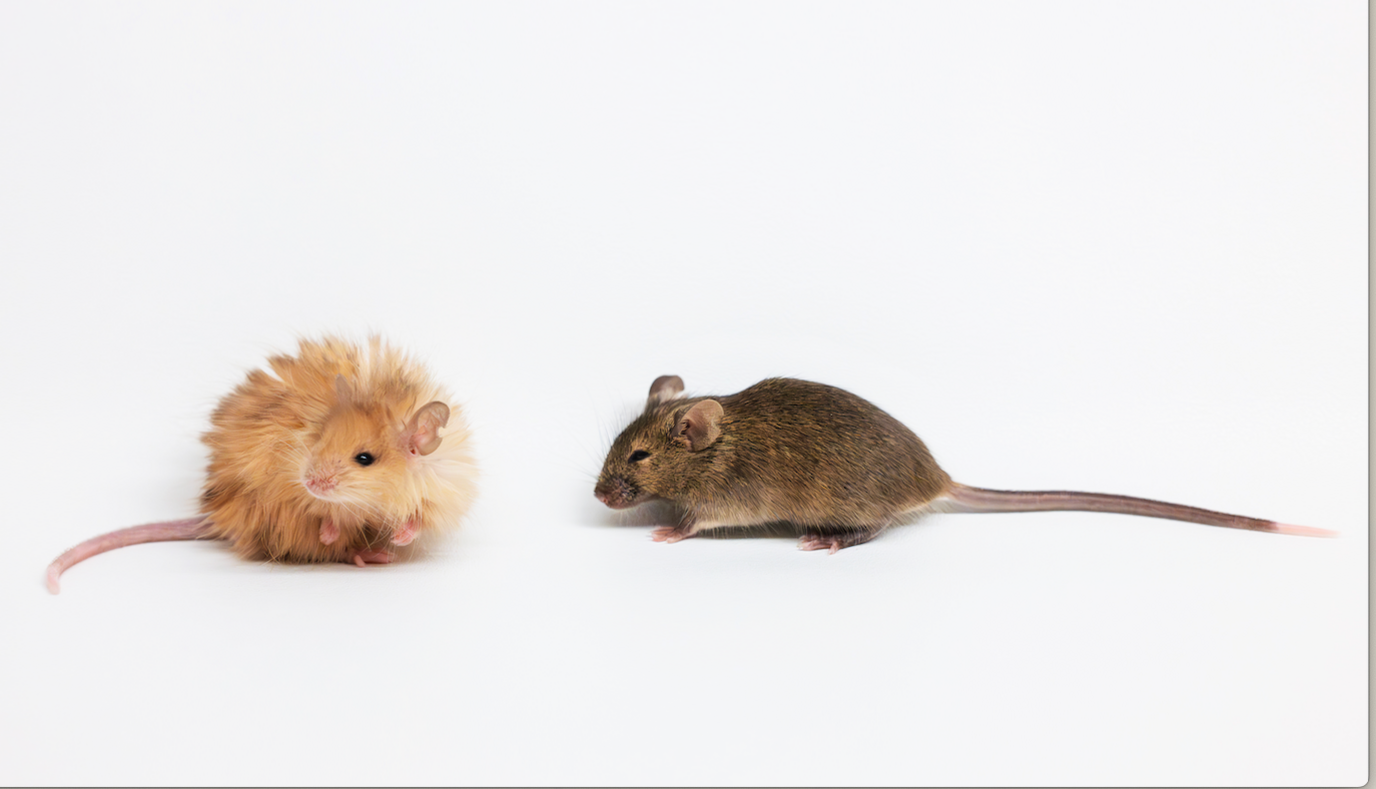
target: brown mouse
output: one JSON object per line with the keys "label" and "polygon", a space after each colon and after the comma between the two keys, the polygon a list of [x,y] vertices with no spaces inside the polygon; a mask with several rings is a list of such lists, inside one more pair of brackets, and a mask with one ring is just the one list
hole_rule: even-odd
{"label": "brown mouse", "polygon": [[243,557],[293,562],[351,562],[359,566],[392,562],[396,555],[391,548],[411,544],[417,537],[456,524],[474,499],[476,468],[469,451],[468,434],[458,403],[418,363],[376,337],[361,346],[330,336],[319,341],[301,340],[297,356],[277,355],[268,360],[269,371],[255,370],[217,405],[202,441],[210,447],[210,461],[197,518],[127,528],[88,540],[61,555],[48,567],[47,588],[56,595],[61,572],[82,560],[111,549],[144,542],[196,539],[224,539]]}
{"label": "brown mouse", "polygon": [[651,387],[645,409],[613,442],[595,487],[594,495],[611,509],[624,509],[653,499],[668,500],[682,511],[680,524],[654,530],[654,540],[673,543],[711,529],[786,524],[804,531],[799,548],[832,552],[869,541],[906,516],[928,511],[1007,512],[1082,510],[1150,516],[1217,526],[1308,536],[1334,536],[1333,532],[1127,496],[1060,491],[1025,492],[988,490],[957,484],[941,469],[924,443],[899,421],[866,400],[836,387],[794,379],[771,377],[728,397],[682,397],[684,383],[678,376],[660,376]]}

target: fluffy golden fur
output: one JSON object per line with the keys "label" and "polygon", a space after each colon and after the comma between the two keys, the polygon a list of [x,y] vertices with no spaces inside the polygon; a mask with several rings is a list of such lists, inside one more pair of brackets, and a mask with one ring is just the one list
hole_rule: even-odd
{"label": "fluffy golden fur", "polygon": [[[414,360],[375,337],[362,346],[331,337],[302,341],[296,356],[280,355],[268,359],[270,371],[256,370],[218,405],[211,418],[212,427],[202,438],[212,451],[201,503],[209,522],[208,536],[228,540],[245,557],[301,562],[391,561],[390,547],[457,524],[475,497],[476,467],[469,448],[469,434],[459,404]],[[372,459],[366,466],[355,460],[365,454]]]}

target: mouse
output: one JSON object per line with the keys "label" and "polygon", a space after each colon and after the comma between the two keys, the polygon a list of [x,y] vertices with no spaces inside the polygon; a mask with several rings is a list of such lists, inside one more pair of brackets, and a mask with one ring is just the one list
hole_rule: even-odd
{"label": "mouse", "polygon": [[459,403],[414,359],[375,335],[364,344],[329,336],[300,340],[296,355],[280,354],[268,357],[266,369],[255,369],[216,405],[202,439],[210,453],[197,517],[130,527],[92,538],[63,553],[47,567],[47,588],[56,595],[63,572],[85,559],[113,549],[145,542],[204,539],[225,541],[243,558],[291,563],[346,562],[362,567],[393,562],[403,547],[457,525],[476,497],[477,468],[470,446],[470,434]]}
{"label": "mouse", "polygon": [[1330,537],[1335,532],[1128,496],[1068,491],[1009,491],[978,488],[954,482],[919,437],[894,417],[863,398],[835,386],[789,378],[768,378],[727,397],[686,397],[681,377],[667,374],[652,382],[644,409],[613,441],[593,490],[596,499],[615,511],[656,500],[669,502],[680,513],[679,522],[652,531],[655,542],[674,543],[712,530],[788,526],[801,532],[799,549],[831,553],[870,541],[901,520],[930,511],[979,513],[1065,510],[1130,514],[1281,534]]}

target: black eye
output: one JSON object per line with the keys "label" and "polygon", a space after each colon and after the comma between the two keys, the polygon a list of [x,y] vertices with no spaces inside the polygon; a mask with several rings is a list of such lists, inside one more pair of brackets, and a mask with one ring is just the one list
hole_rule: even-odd
{"label": "black eye", "polygon": [[642,450],[636,450],[629,456],[629,462],[636,463],[650,456],[649,452]]}
{"label": "black eye", "polygon": [[374,456],[366,451],[355,456],[353,460],[361,466],[370,466],[375,460]]}

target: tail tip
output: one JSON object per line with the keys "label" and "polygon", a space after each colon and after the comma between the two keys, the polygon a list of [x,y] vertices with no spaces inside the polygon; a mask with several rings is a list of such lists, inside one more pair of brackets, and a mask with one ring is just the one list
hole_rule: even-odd
{"label": "tail tip", "polygon": [[56,595],[60,593],[60,586],[59,581],[62,569],[54,565],[50,565],[47,570],[46,581],[47,590],[52,594]]}
{"label": "tail tip", "polygon": [[1313,527],[1275,522],[1272,522],[1273,531],[1282,534],[1301,536],[1333,538],[1339,536],[1339,532]]}

